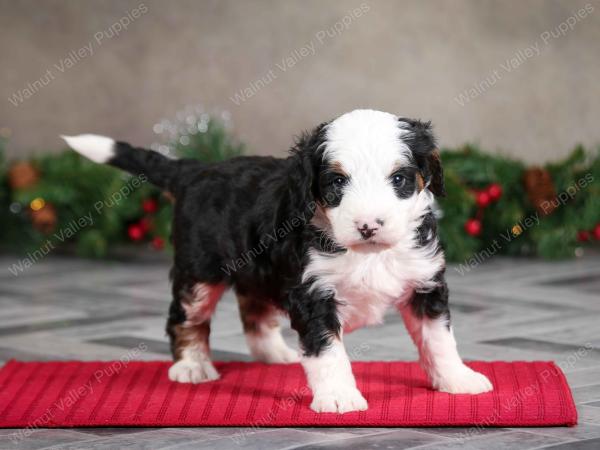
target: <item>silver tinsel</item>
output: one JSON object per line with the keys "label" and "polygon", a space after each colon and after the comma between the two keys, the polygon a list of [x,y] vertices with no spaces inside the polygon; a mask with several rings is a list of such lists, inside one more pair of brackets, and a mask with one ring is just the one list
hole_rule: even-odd
{"label": "silver tinsel", "polygon": [[176,112],[174,118],[163,118],[153,126],[153,132],[159,137],[159,141],[154,142],[150,148],[167,156],[176,157],[174,153],[175,145],[178,143],[185,145],[190,143],[190,136],[199,133],[205,133],[208,129],[210,121],[217,119],[229,131],[232,127],[231,114],[226,111],[208,111],[201,105],[189,105],[184,108]]}

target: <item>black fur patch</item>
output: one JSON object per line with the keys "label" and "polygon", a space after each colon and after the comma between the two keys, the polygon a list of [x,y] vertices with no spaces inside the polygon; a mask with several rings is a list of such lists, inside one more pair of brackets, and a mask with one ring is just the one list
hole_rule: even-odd
{"label": "black fur patch", "polygon": [[190,285],[186,285],[185,279],[178,272],[177,268],[174,267],[171,271],[170,275],[172,282],[172,286],[173,300],[170,305],[169,310],[166,328],[166,332],[169,337],[170,343],[170,349],[173,356],[175,359],[177,350],[175,346],[176,344],[176,339],[177,327],[186,321],[186,316],[182,301],[186,293],[190,291],[191,287]]}
{"label": "black fur patch", "polygon": [[[413,167],[407,166],[399,169],[390,177],[390,182],[393,186],[396,194],[399,198],[404,199],[411,197],[413,195],[416,188],[416,178],[417,170]],[[401,181],[399,184],[396,179],[396,177]]]}
{"label": "black fur patch", "polygon": [[448,326],[450,317],[449,304],[449,293],[446,281],[444,275],[445,269],[437,274],[434,278],[436,285],[433,289],[426,291],[416,291],[411,301],[411,306],[415,315],[420,318],[425,317],[433,319],[443,316],[448,317]]}
{"label": "black fur patch", "polygon": [[[411,306],[416,316],[421,317],[437,318],[444,314],[450,320],[450,313],[448,304],[449,298],[448,288],[444,277],[445,268],[437,273],[433,280],[436,285],[433,289],[426,291],[416,291],[411,302]],[[417,230],[417,246],[422,247],[428,245],[437,238],[437,221],[434,214],[430,211],[424,216],[422,221]],[[438,240],[436,254],[443,250]]]}
{"label": "black fur patch", "polygon": [[[288,310],[293,303],[296,312],[309,311],[317,315],[317,320],[311,320],[311,329],[299,327],[307,336],[302,338],[308,352],[319,351],[323,336],[335,331],[335,303],[332,297],[324,302],[329,305],[331,318],[324,318],[319,312],[314,298],[297,296],[303,290],[298,288],[309,248],[313,247],[333,253],[343,251],[319,231],[308,225],[322,197],[318,186],[319,174],[322,167],[322,151],[325,123],[311,133],[303,134],[286,160],[266,157],[241,157],[209,165],[190,160],[179,160],[176,165],[156,153],[133,148],[125,144],[119,144],[119,156],[110,163],[134,173],[157,172],[151,180],[162,187],[168,187],[176,198],[173,224],[174,266],[172,271],[173,285],[173,301],[170,308],[167,330],[173,344],[176,339],[176,331],[186,318],[181,298],[197,283],[234,285],[237,291]],[[313,317],[299,314],[295,323],[301,325],[303,318]],[[297,303],[305,300],[308,304],[307,310]],[[289,294],[293,296],[294,302],[287,301]],[[327,330],[317,328],[327,326]]]}
{"label": "black fur patch", "polygon": [[425,181],[429,186],[429,190],[438,196],[445,196],[445,192],[443,172],[437,149],[436,141],[432,131],[431,122],[423,122],[418,120],[405,118],[399,118],[399,125],[402,129],[410,131],[402,136],[403,141],[408,145],[419,170]]}
{"label": "black fur patch", "polygon": [[202,164],[197,161],[184,159],[178,160],[170,159],[159,153],[154,151],[149,151],[139,148],[134,148],[127,143],[121,142],[115,142],[114,155],[107,163],[129,172],[136,176],[145,175],[151,183],[164,189],[171,190],[172,187],[171,182],[177,179],[180,168],[187,168],[188,170],[193,166],[198,166]]}
{"label": "black fur patch", "polygon": [[294,288],[289,292],[287,308],[290,316],[292,328],[298,332],[303,352],[307,356],[318,356],[331,342],[332,337],[339,336],[341,328],[337,312],[337,303],[332,292],[317,289],[309,290],[316,280],[312,278]]}
{"label": "black fur patch", "polygon": [[432,131],[431,122],[423,122],[419,120],[404,118],[399,118],[399,123],[400,127],[411,132],[402,136],[403,141],[408,145],[413,153],[417,157],[425,157],[436,148],[436,141]]}
{"label": "black fur patch", "polygon": [[340,205],[344,192],[344,188],[350,183],[350,179],[343,175],[331,170],[325,162],[319,175],[319,190],[323,205],[330,208],[336,207]]}
{"label": "black fur patch", "polygon": [[431,211],[425,215],[421,223],[417,229],[417,242],[419,247],[425,246],[433,241],[437,236],[437,221],[433,213]]}
{"label": "black fur patch", "polygon": [[311,226],[307,231],[307,240],[310,241],[309,248],[313,248],[321,253],[334,255],[346,252],[348,250],[338,244],[326,233]]}

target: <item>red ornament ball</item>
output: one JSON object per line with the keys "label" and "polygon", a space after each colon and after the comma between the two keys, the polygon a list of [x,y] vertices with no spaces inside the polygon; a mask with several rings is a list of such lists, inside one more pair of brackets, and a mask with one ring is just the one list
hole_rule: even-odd
{"label": "red ornament ball", "polygon": [[590,240],[590,234],[589,232],[585,230],[582,230],[577,233],[577,240],[580,242],[586,242]]}
{"label": "red ornament ball", "polygon": [[145,213],[153,213],[157,211],[158,209],[158,204],[156,200],[152,198],[148,198],[150,199],[145,199],[142,203],[142,208]]}
{"label": "red ornament ball", "polygon": [[487,192],[491,201],[496,201],[500,199],[503,193],[503,190],[501,185],[497,183],[493,183],[488,187]]}
{"label": "red ornament ball", "polygon": [[593,231],[594,237],[596,240],[600,240],[600,224],[597,224],[594,229]]}
{"label": "red ornament ball", "polygon": [[131,224],[133,225],[129,225],[128,230],[127,230],[129,238],[134,241],[138,241],[142,239],[143,239],[145,233],[144,232],[142,228],[139,224]]}
{"label": "red ornament ball", "polygon": [[470,219],[465,223],[464,227],[466,232],[471,236],[476,236],[480,235],[482,230],[482,226],[481,222],[477,219]]}
{"label": "red ornament ball", "polygon": [[164,248],[164,240],[160,237],[157,236],[153,238],[152,243],[153,248],[157,250],[160,250]]}
{"label": "red ornament ball", "polygon": [[476,194],[476,202],[478,206],[483,208],[488,206],[491,202],[491,198],[487,191],[481,191]]}

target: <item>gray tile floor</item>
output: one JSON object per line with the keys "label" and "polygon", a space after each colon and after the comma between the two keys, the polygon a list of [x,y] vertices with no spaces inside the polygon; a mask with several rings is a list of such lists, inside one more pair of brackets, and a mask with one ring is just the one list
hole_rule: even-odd
{"label": "gray tile floor", "polygon": [[[419,429],[353,428],[243,429],[227,428],[129,429],[125,428],[38,430],[16,443],[10,437],[18,430],[0,430],[0,449],[209,449],[374,448],[484,448],[488,450],[511,448],[600,448],[600,255],[592,254],[576,260],[560,262],[496,258],[462,275],[453,266],[448,269],[455,330],[461,351],[465,359],[556,360],[566,372],[578,406],[580,425],[573,428],[488,429],[471,431],[459,428]],[[9,257],[0,257],[0,363],[12,358],[25,360],[78,359],[84,360],[117,359],[144,341],[148,349],[140,359],[167,359],[168,351],[163,329],[169,299],[168,262],[142,259],[135,262],[98,262],[49,256],[15,277],[6,269],[16,261]],[[348,351],[354,359],[370,360],[415,359],[416,353],[399,319],[392,310],[383,325],[358,331],[346,337]],[[233,296],[227,295],[219,305],[213,327],[212,344],[215,360],[249,360]],[[292,344],[295,340],[294,333],[286,328],[285,336]]]}

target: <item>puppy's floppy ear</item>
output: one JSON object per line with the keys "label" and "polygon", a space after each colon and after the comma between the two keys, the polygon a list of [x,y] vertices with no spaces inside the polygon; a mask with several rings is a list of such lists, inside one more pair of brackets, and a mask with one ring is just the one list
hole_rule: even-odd
{"label": "puppy's floppy ear", "polygon": [[402,139],[409,147],[412,153],[420,173],[429,190],[437,196],[444,196],[446,195],[442,165],[435,138],[432,132],[431,122],[422,122],[418,120],[403,118],[399,118],[400,127],[409,132],[402,135]]}
{"label": "puppy's floppy ear", "polygon": [[292,155],[289,178],[290,182],[289,186],[290,194],[290,206],[293,216],[301,217],[308,222],[314,215],[319,197],[318,176],[321,167],[323,156],[323,149],[326,138],[326,129],[328,122],[319,125],[310,132],[303,133],[297,140],[295,145],[291,150]]}

